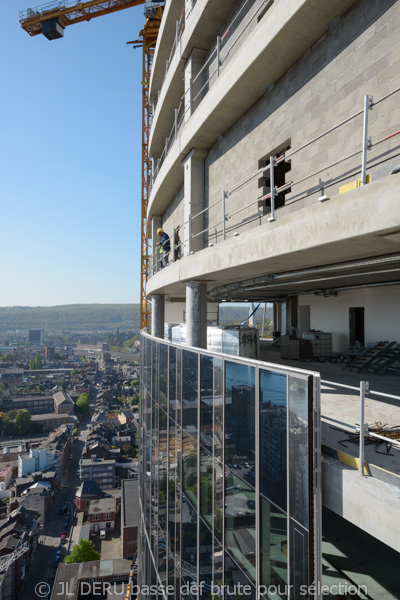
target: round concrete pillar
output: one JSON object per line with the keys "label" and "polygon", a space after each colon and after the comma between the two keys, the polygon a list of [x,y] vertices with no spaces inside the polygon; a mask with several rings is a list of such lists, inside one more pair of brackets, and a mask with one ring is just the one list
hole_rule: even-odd
{"label": "round concrete pillar", "polygon": [[190,346],[207,349],[207,284],[198,282],[190,282],[186,284],[186,343]]}
{"label": "round concrete pillar", "polygon": [[160,295],[152,295],[152,304],[151,327],[151,335],[160,338],[164,339],[164,331],[165,309],[165,300],[164,296]]}

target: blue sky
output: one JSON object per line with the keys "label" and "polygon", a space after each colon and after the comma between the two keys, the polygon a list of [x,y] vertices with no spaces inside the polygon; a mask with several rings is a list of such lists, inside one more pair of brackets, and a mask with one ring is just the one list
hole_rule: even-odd
{"label": "blue sky", "polygon": [[122,303],[139,302],[140,288],[141,119],[142,50],[132,50],[125,42],[136,39],[144,24],[143,7],[139,6],[65,28],[64,39],[49,41],[42,35],[31,37],[20,27],[18,11],[37,6],[39,2],[24,0],[3,0],[1,13],[2,19],[0,78],[0,225],[2,258],[0,262],[0,306],[45,306],[76,303]]}

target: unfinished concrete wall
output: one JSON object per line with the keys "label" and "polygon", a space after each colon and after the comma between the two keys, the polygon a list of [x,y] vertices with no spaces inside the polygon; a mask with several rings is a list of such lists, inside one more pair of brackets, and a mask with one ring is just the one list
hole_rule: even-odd
{"label": "unfinished concrete wall", "polygon": [[400,321],[398,317],[400,300],[400,286],[388,286],[381,288],[364,288],[348,291],[340,291],[337,296],[330,296],[326,297],[311,295],[299,296],[299,306],[310,306],[310,329],[320,330],[333,333],[333,350],[337,352],[344,352],[349,346],[349,307],[364,307],[365,331],[365,344],[372,343],[384,340],[400,342]]}
{"label": "unfinished concrete wall", "polygon": [[[378,3],[358,2],[321,37],[269,90],[210,150],[206,162],[206,177],[207,201],[210,206],[221,197],[222,190],[229,190],[253,173],[266,162],[270,154],[275,154],[286,147],[296,150],[334,125],[363,109],[365,94],[371,94],[375,102],[400,86],[400,18],[399,3],[394,0],[385,0]],[[285,199],[286,205],[279,211],[290,212],[316,202],[321,193],[331,195],[338,193],[339,187],[360,177],[361,153],[334,166],[329,165],[361,149],[363,116],[359,115],[348,123],[294,155],[290,160],[291,169],[284,177],[295,182]],[[249,204],[254,203],[231,218],[226,222],[228,235],[232,235],[233,228],[240,226],[239,232],[265,221],[270,212],[258,208],[257,199],[263,195],[262,185],[268,183],[260,177],[252,180],[227,199],[227,213],[230,214]],[[400,119],[399,94],[395,94],[374,107],[369,113],[369,134],[374,142],[397,130]],[[398,138],[395,137],[368,152],[368,171],[374,179],[388,175],[399,162]],[[221,219],[220,205],[210,210],[209,223],[211,227]],[[210,242],[221,236],[222,225],[215,225],[210,234]],[[295,183],[306,177],[302,183]]]}

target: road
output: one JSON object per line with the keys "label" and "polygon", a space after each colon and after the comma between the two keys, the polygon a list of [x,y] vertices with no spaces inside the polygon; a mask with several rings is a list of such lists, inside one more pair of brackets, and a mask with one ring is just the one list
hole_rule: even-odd
{"label": "road", "polygon": [[[83,440],[88,433],[84,432],[83,437],[79,437],[72,445],[72,460],[67,460],[65,471],[62,476],[60,490],[54,495],[44,528],[41,533],[38,547],[26,576],[23,587],[18,600],[36,600],[41,597],[35,593],[35,586],[42,582],[50,582],[55,575],[56,571],[53,564],[57,549],[60,543],[60,537],[64,527],[65,515],[59,516],[59,510],[64,505],[68,503],[73,510],[75,492],[80,483],[76,473],[83,446]],[[70,525],[67,530],[67,540],[62,549],[61,561],[66,556],[69,546],[70,538],[75,521],[74,512],[71,511]]]}

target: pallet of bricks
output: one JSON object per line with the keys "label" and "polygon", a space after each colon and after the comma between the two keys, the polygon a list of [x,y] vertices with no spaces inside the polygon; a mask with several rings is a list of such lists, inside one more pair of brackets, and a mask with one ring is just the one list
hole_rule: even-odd
{"label": "pallet of bricks", "polygon": [[307,340],[294,338],[288,335],[284,335],[280,337],[281,341],[281,358],[300,360],[312,359],[312,348],[310,342]]}

